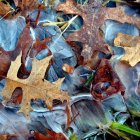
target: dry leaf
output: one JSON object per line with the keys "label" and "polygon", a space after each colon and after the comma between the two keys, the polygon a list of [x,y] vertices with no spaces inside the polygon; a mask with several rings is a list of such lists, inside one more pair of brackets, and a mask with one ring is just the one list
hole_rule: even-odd
{"label": "dry leaf", "polygon": [[125,51],[125,53],[123,57],[122,56],[121,60],[124,61],[128,62],[131,66],[135,66],[139,61],[140,63],[140,50],[139,52],[140,48],[140,36],[132,36],[120,33],[118,33],[118,34],[114,41],[114,45],[116,46],[123,47]]}
{"label": "dry leaf", "polygon": [[0,135],[0,140],[9,140],[16,137],[15,135]]}
{"label": "dry leaf", "polygon": [[0,139],[3,140],[7,140],[7,135],[0,135]]}
{"label": "dry leaf", "polygon": [[95,77],[94,78],[92,82],[91,91],[92,94],[95,98],[100,99],[104,99],[111,95],[115,94],[122,93],[123,96],[125,90],[124,86],[118,76],[114,71],[109,60],[105,59],[102,59],[100,62],[100,63],[97,68]]}
{"label": "dry leaf", "polygon": [[23,91],[23,97],[20,111],[23,112],[28,116],[30,111],[30,100],[33,99],[39,98],[45,100],[49,108],[50,107],[52,106],[52,100],[54,99],[65,100],[69,100],[69,98],[67,94],[59,90],[59,88],[63,79],[57,81],[56,84],[53,84],[47,81],[43,81],[47,66],[47,64],[49,64],[50,57],[44,59],[40,61],[35,59],[33,60],[33,64],[31,73],[28,79],[21,79],[17,78],[18,67],[19,68],[21,64],[21,55],[19,55],[15,61],[11,63],[11,66],[8,72],[6,80],[6,85],[3,90],[2,92],[3,98],[4,96],[5,101],[8,101],[11,96],[12,92],[18,87],[21,87]]}
{"label": "dry leaf", "polygon": [[16,17],[21,15],[22,16],[26,17],[31,11],[35,9],[40,9],[38,8],[43,9],[44,9],[47,7],[42,4],[38,4],[37,1],[38,0],[14,0],[14,1],[16,8],[14,8],[11,6],[9,1],[6,2],[10,4],[5,4],[1,2],[0,3],[0,16],[4,16],[4,18],[16,18]]}
{"label": "dry leaf", "polygon": [[67,41],[67,42],[75,53],[77,60],[77,65],[83,65],[84,61],[84,57],[81,55],[82,51],[83,48],[78,44],[74,41]]}
{"label": "dry leaf", "polygon": [[10,12],[11,10],[10,6],[7,5],[1,2],[0,3],[0,16],[6,16],[4,15],[8,14],[9,10]]}
{"label": "dry leaf", "polygon": [[25,14],[28,14],[28,12],[36,8],[38,8],[37,4],[37,0],[20,0],[17,2],[17,6],[20,7],[21,11],[21,15],[26,16],[24,17],[28,16]]}
{"label": "dry leaf", "polygon": [[6,76],[11,63],[10,56],[6,53],[4,53],[2,48],[0,48],[0,79],[4,79],[2,78]]}
{"label": "dry leaf", "polygon": [[[99,28],[102,26],[105,21],[105,20],[110,19],[118,21],[123,23],[126,22],[130,23],[135,24],[139,27],[140,27],[140,18],[135,17],[131,17],[125,14],[122,7],[120,6],[119,6],[115,8],[110,8],[102,7],[101,5],[101,1],[97,1],[89,0],[88,4],[83,4],[85,5],[79,4],[78,4],[73,0],[67,0],[66,3],[60,4],[57,8],[58,11],[62,11],[67,14],[76,14],[82,16],[83,20],[84,20],[84,24],[81,30],[78,31],[70,35],[67,39],[69,41],[79,41],[83,43],[84,43],[84,49],[83,54],[84,58],[88,60],[92,55],[93,49],[98,50],[105,53],[108,53],[108,49],[104,47],[106,46],[106,45],[103,39],[100,34]],[[92,50],[89,49],[92,48]]]}
{"label": "dry leaf", "polygon": [[19,2],[18,0],[18,5],[23,11],[23,9],[27,9],[33,7],[34,7],[34,6],[37,2],[37,0],[20,0]]}
{"label": "dry leaf", "polygon": [[72,74],[74,71],[74,67],[69,65],[65,63],[62,68],[63,70],[64,71],[68,73],[68,74]]}
{"label": "dry leaf", "polygon": [[37,140],[66,140],[66,139],[62,133],[56,133],[47,129],[46,130],[46,131],[48,135],[46,136],[38,132],[35,132],[34,135]]}
{"label": "dry leaf", "polygon": [[47,7],[42,4],[38,4],[38,0],[17,0],[19,1],[15,0],[15,2],[18,8],[19,6],[21,11],[20,13],[21,15],[26,17],[27,15],[28,17],[29,12],[30,12],[35,9],[44,9]]}

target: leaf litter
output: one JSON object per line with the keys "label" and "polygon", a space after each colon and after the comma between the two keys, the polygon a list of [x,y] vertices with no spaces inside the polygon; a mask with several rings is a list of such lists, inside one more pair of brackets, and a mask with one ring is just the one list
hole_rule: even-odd
{"label": "leaf litter", "polygon": [[42,140],[56,140],[101,139],[131,139],[137,139],[140,135],[139,131],[140,127],[139,114],[139,87],[140,76],[139,53],[139,34],[140,22],[138,9],[139,1],[133,1],[133,2],[121,0],[122,1],[84,0],[30,0],[32,1],[25,0],[21,1],[13,0],[4,0],[0,2],[1,7],[0,12],[1,17],[0,20],[0,74],[1,111],[0,120],[1,130],[0,128],[1,139],[13,140],[13,138],[19,140],[33,139]]}

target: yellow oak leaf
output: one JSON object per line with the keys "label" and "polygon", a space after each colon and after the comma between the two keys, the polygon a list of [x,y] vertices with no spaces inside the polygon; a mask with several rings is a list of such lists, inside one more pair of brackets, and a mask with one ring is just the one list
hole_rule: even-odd
{"label": "yellow oak leaf", "polygon": [[49,61],[51,56],[48,57],[42,60],[38,60],[34,59],[33,60],[32,70],[30,76],[26,79],[19,79],[17,76],[18,70],[21,64],[21,53],[14,62],[12,62],[9,70],[7,76],[6,80],[6,84],[2,92],[2,94],[4,98],[5,101],[3,102],[9,101],[10,98],[12,93],[17,87],[21,87],[23,91],[23,98],[22,100],[20,112],[24,112],[24,114],[28,117],[31,110],[30,105],[31,98],[32,99],[37,99],[37,98],[45,100],[48,107],[52,108],[52,100],[54,99],[58,99],[62,101],[66,100],[69,101],[69,97],[66,93],[61,91],[59,88],[63,79],[58,80],[55,84],[53,84],[45,80],[44,79],[43,81],[46,70],[47,66],[48,68]]}
{"label": "yellow oak leaf", "polygon": [[123,57],[122,56],[121,61],[125,61],[129,63],[131,66],[135,66],[139,61],[140,63],[140,50],[139,52],[140,48],[140,36],[132,36],[120,33],[118,33],[117,36],[114,41],[114,45],[119,47],[123,47],[125,51],[125,53]]}

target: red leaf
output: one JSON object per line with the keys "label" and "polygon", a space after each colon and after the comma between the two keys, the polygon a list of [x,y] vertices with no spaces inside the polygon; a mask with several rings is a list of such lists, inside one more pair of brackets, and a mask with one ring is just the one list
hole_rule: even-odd
{"label": "red leaf", "polygon": [[125,89],[120,80],[118,76],[114,71],[109,61],[110,60],[104,59],[102,59],[97,69],[96,74],[94,79],[93,79],[91,91],[92,95],[96,98],[103,99],[113,94],[115,94],[119,92],[124,93]]}
{"label": "red leaf", "polygon": [[46,130],[46,131],[48,135],[46,136],[38,132],[36,132],[34,133],[36,140],[65,140],[67,139],[63,136],[64,135],[60,133],[56,133],[47,129]]}

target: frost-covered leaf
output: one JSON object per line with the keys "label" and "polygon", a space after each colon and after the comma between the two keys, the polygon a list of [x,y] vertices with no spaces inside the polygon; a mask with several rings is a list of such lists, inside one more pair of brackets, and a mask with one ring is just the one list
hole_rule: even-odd
{"label": "frost-covered leaf", "polygon": [[136,116],[140,117],[140,97],[135,95],[132,96],[127,99],[126,98],[126,103],[130,112],[135,116]]}
{"label": "frost-covered leaf", "polygon": [[18,17],[17,19],[11,20],[4,20],[6,19],[0,20],[0,47],[2,48],[6,51],[13,51],[15,48],[20,35],[23,30],[25,26],[25,19],[22,17]]}
{"label": "frost-covered leaf", "polygon": [[91,70],[85,67],[81,66],[80,66],[76,68],[75,68],[72,74],[70,74],[66,76],[65,77],[65,78],[61,86],[61,89],[68,92],[70,95],[74,95],[78,93],[83,91],[84,87],[84,84],[92,72]]}
{"label": "frost-covered leaf", "polygon": [[135,16],[140,17],[140,10],[138,6],[125,6],[125,9],[124,10],[127,15],[131,16]]}
{"label": "frost-covered leaf", "polygon": [[1,115],[0,118],[0,123],[1,121],[0,126],[1,126],[0,130],[0,134],[8,134],[12,136],[13,135],[18,136],[20,140],[21,139],[24,139],[28,134],[29,136],[29,131],[28,131],[26,119],[21,112],[21,114],[18,114],[12,109],[4,107],[1,103],[0,107],[1,105],[0,110]]}
{"label": "frost-covered leaf", "polygon": [[[80,100],[77,99],[72,105],[72,114],[74,118],[72,123],[71,126],[74,130],[75,133],[81,138],[89,138],[93,136],[94,137],[107,132],[107,133],[109,132],[108,130],[110,126],[113,121],[117,121],[122,124],[126,122],[126,121],[129,117],[129,115],[127,112],[127,108],[124,102],[124,100],[121,94],[115,94],[102,101],[102,102],[91,99],[88,97],[88,93],[86,96],[85,94],[85,100],[84,97],[81,93],[77,98],[79,98]],[[81,99],[80,98],[81,95]]]}
{"label": "frost-covered leaf", "polygon": [[[64,133],[67,129],[69,124],[68,122],[69,118],[69,114],[67,110],[68,104],[67,102],[62,102],[59,100],[53,100],[53,108],[51,110],[49,109],[46,110],[41,113],[41,108],[38,107],[41,105],[40,103],[39,105],[39,100],[37,101],[36,99],[33,104],[34,111],[30,113],[31,117],[31,121],[29,125],[29,129],[32,130],[34,130],[37,134],[38,132],[43,134],[46,135],[46,139],[50,137],[50,138],[58,140],[62,139],[60,138],[65,139],[67,137]],[[38,111],[37,109],[38,108]]]}
{"label": "frost-covered leaf", "polygon": [[139,30],[135,25],[127,23],[123,23],[113,20],[109,19],[111,20],[106,20],[103,25],[102,28],[102,29],[104,33],[104,38],[106,42],[107,43],[112,46],[114,46],[114,40],[119,32],[121,32],[121,33],[130,35],[135,36],[139,36],[140,32],[139,34]]}

